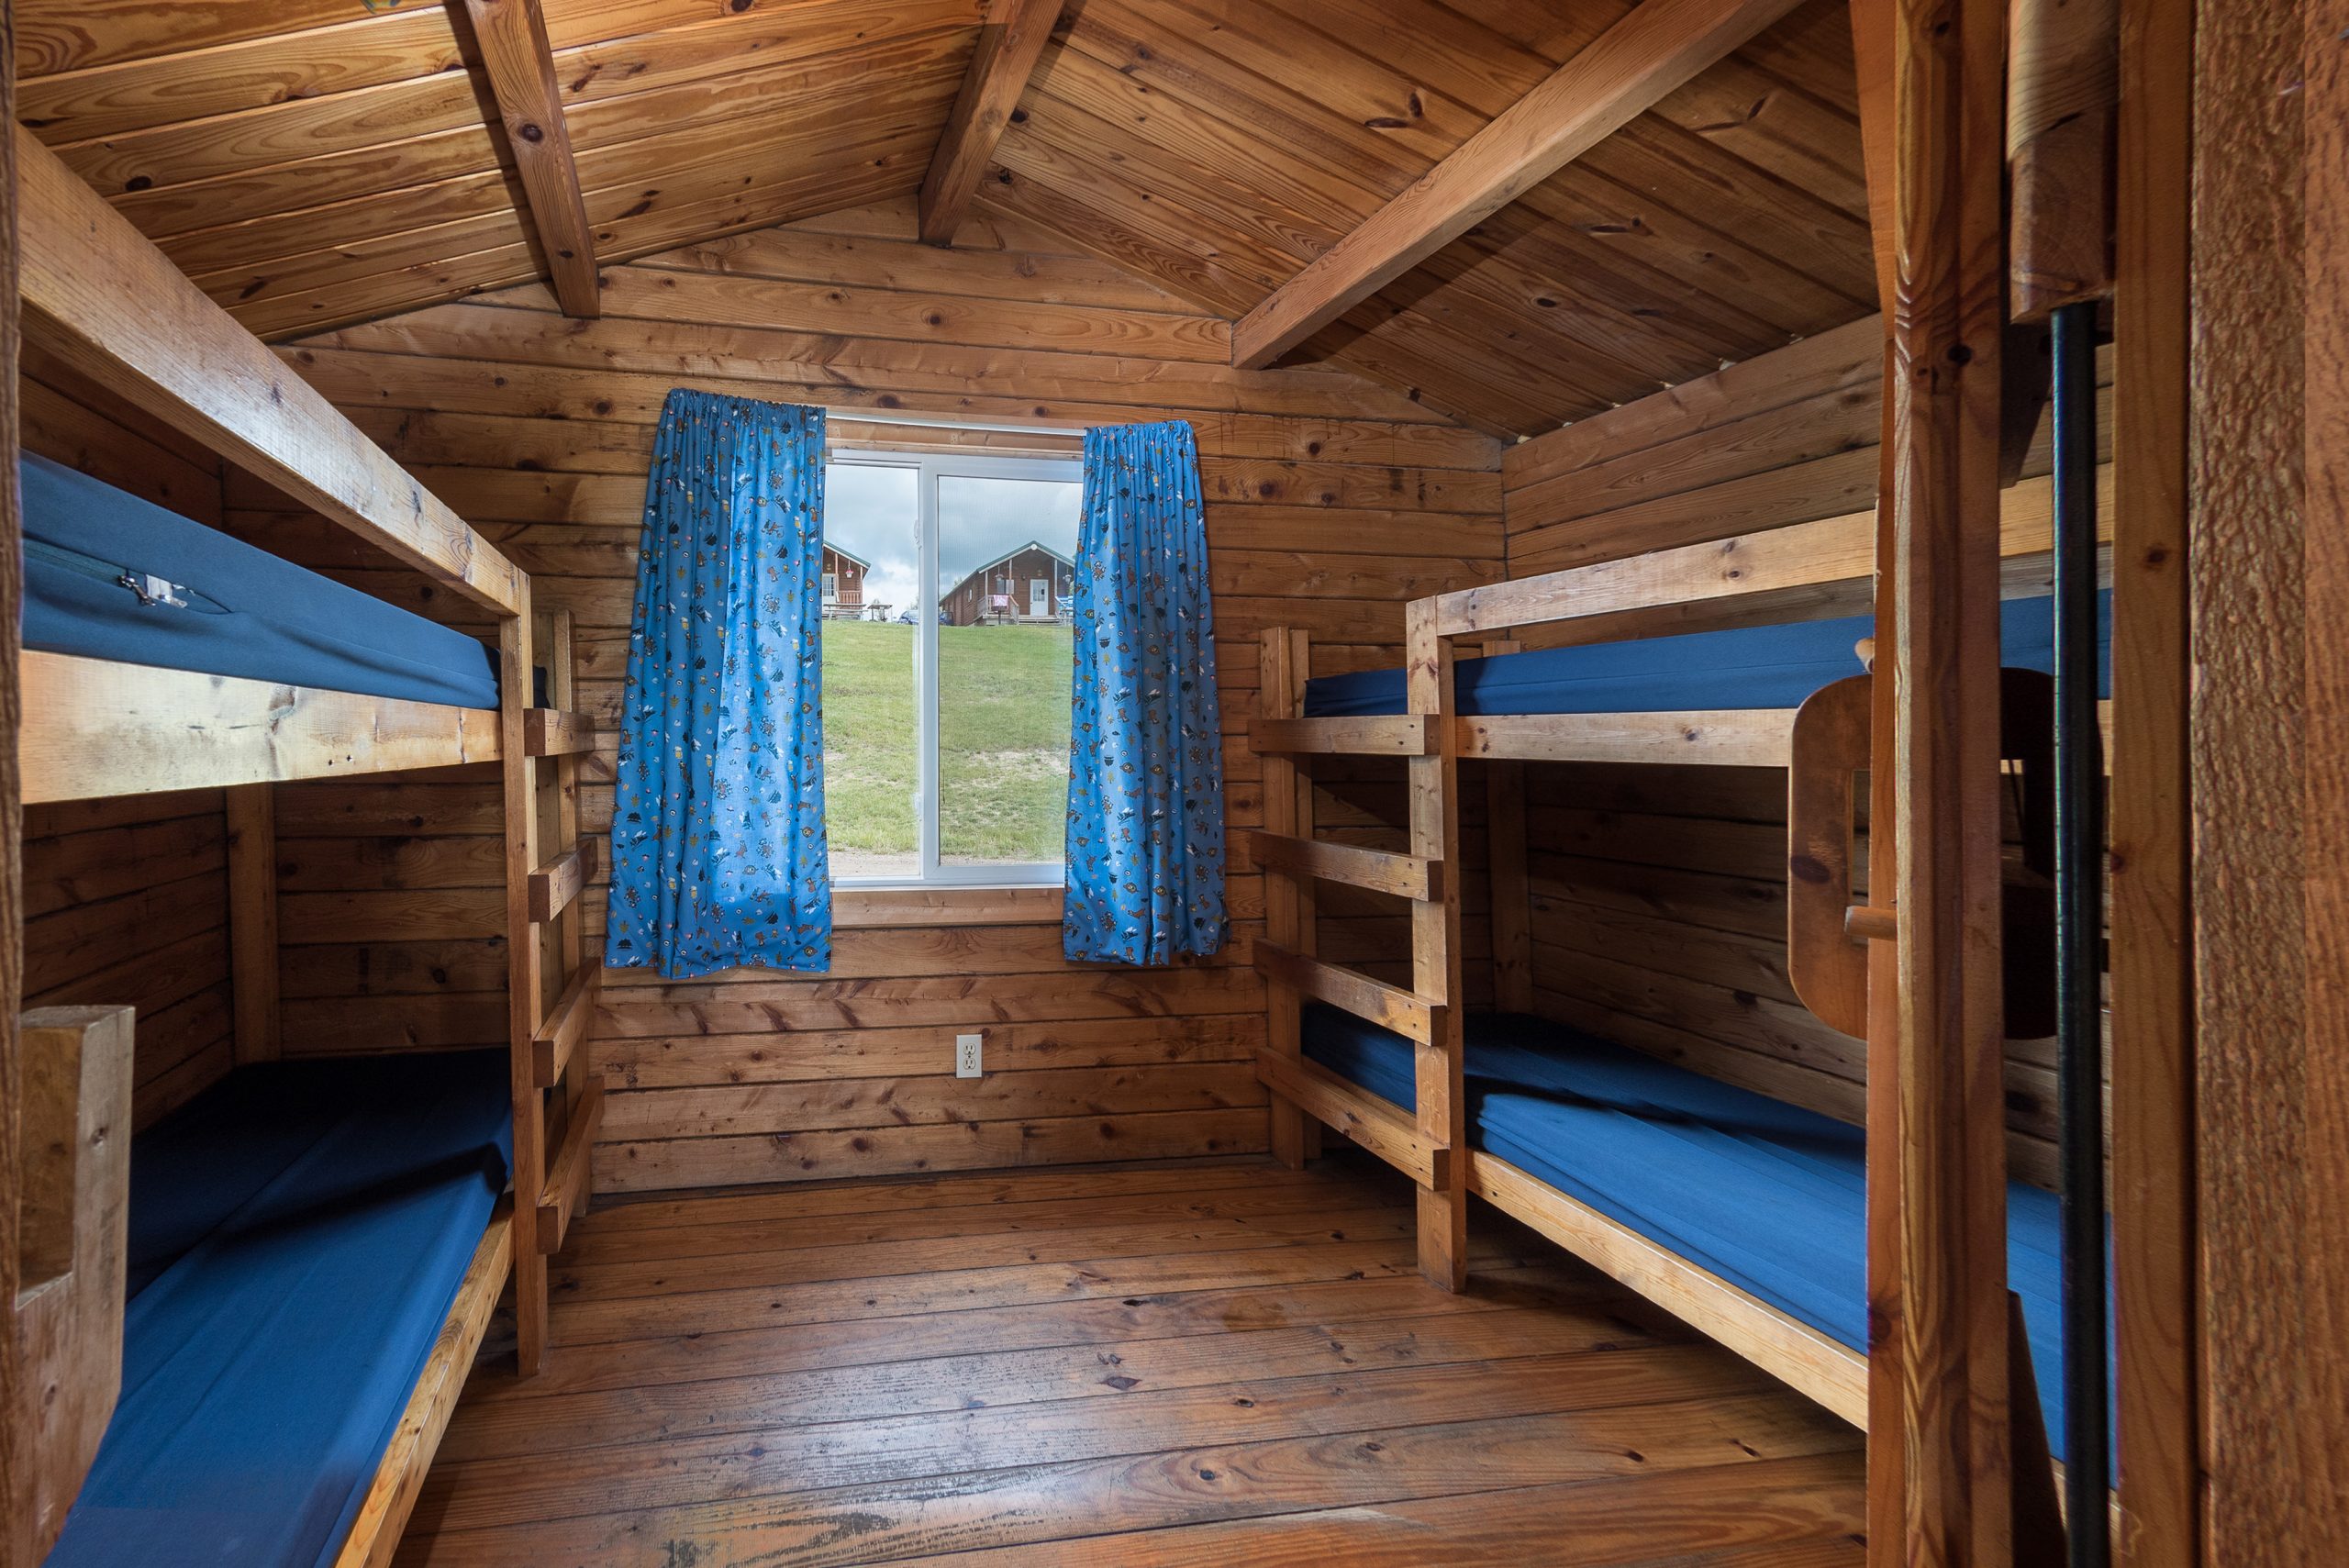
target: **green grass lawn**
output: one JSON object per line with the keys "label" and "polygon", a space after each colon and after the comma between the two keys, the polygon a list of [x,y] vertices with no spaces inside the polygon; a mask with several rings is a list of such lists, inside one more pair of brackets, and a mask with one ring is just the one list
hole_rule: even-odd
{"label": "green grass lawn", "polygon": [[[1071,632],[1063,627],[941,627],[941,849],[945,862],[1053,862],[1062,854],[1066,804]],[[913,626],[834,621],[823,628],[827,808],[832,851],[851,855],[911,855],[918,847],[913,799],[918,766]]]}

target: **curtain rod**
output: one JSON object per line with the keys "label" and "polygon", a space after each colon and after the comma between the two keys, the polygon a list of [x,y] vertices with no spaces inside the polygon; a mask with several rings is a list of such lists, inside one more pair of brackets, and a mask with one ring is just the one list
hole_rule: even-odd
{"label": "curtain rod", "polygon": [[1082,438],[1086,428],[1080,425],[1050,426],[1001,423],[948,416],[883,410],[826,408],[827,419],[844,422],[899,425],[968,430],[992,433]]}

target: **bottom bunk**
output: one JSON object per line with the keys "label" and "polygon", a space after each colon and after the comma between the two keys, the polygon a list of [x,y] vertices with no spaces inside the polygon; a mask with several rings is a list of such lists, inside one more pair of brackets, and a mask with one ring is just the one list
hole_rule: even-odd
{"label": "bottom bunk", "polygon": [[505,1051],[293,1061],[243,1068],[133,1140],[121,1395],[96,1456],[49,1562],[51,1568],[132,1562],[348,1563],[386,1561],[511,1265],[503,1195],[511,1166],[510,1088]]}
{"label": "bottom bunk", "polygon": [[[1520,1015],[1472,1015],[1468,1020],[1465,1074],[1468,1188],[1690,1320],[1852,1421],[1865,1423],[1865,1130],[1716,1080],[1555,1022]],[[2017,1182],[2009,1190],[2009,1284],[2020,1298],[2049,1436],[2063,1457],[2059,1202],[2053,1194]],[[1414,1044],[1400,1035],[1330,1006],[1301,1008],[1302,1069],[1367,1092],[1408,1113],[1416,1104]],[[1695,1270],[1736,1294],[1725,1301]]]}

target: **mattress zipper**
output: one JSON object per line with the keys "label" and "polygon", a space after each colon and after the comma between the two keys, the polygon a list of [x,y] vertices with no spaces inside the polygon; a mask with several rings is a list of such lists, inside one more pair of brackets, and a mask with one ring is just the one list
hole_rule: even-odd
{"label": "mattress zipper", "polygon": [[[156,574],[139,572],[104,559],[28,537],[22,541],[28,557],[133,593],[143,606],[195,607],[185,595],[193,591]],[[215,614],[225,608],[206,601]]]}

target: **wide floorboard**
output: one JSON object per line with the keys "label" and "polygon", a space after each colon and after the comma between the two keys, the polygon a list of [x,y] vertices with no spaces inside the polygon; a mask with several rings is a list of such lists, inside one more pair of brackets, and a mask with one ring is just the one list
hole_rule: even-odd
{"label": "wide floorboard", "polygon": [[1339,1157],[1297,1173],[1259,1162],[1002,1173],[669,1197],[603,1207],[580,1222],[555,1268],[552,1345],[540,1376],[523,1382],[492,1361],[470,1383],[401,1548],[400,1563],[525,1568],[879,1563],[1262,1565],[1675,1564],[1839,1568],[1862,1562],[1863,1458],[1858,1433],[1488,1209],[1478,1211],[1471,1290],[1447,1296],[1414,1273],[1409,1189],[1386,1169]]}

